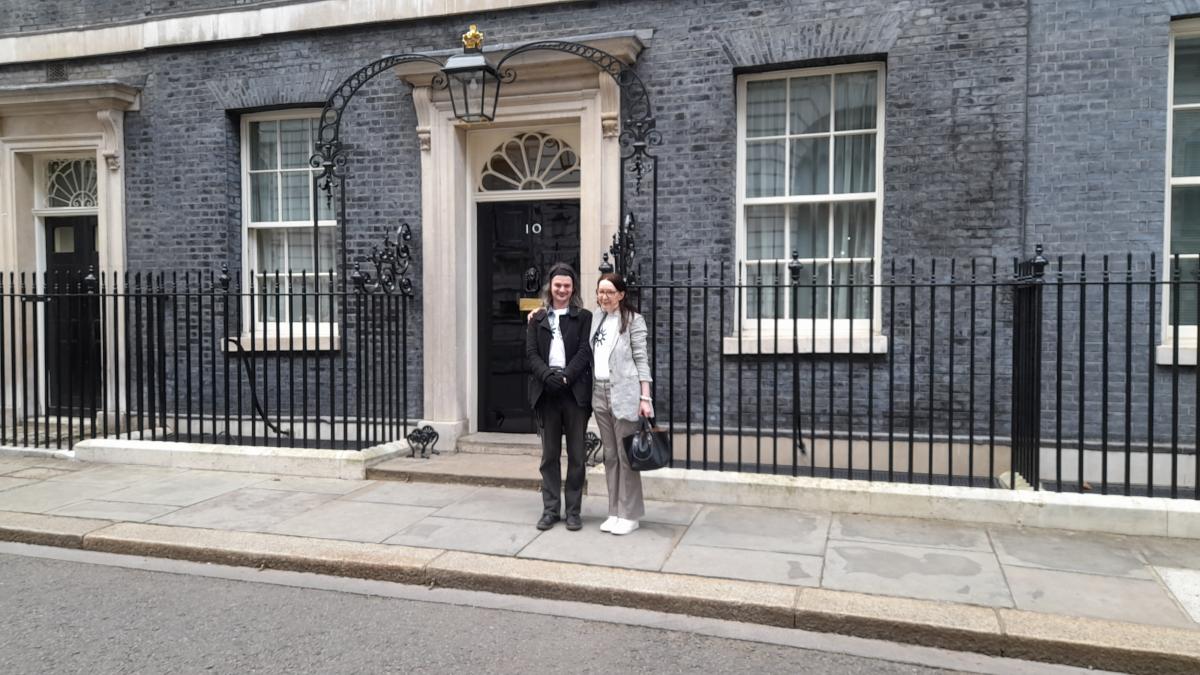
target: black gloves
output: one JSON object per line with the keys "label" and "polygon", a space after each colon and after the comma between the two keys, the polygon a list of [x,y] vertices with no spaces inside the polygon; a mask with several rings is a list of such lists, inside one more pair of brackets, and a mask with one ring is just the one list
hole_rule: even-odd
{"label": "black gloves", "polygon": [[548,371],[543,380],[546,390],[552,393],[558,393],[568,388],[562,369],[553,368]]}

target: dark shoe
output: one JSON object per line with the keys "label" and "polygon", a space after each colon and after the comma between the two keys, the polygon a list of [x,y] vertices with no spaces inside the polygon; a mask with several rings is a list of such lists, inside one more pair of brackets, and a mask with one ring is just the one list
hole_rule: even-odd
{"label": "dark shoe", "polygon": [[557,515],[551,514],[544,514],[539,520],[536,525],[537,529],[543,531],[551,529],[560,519]]}
{"label": "dark shoe", "polygon": [[566,528],[571,531],[577,531],[582,529],[582,521],[580,515],[568,515],[566,519]]}

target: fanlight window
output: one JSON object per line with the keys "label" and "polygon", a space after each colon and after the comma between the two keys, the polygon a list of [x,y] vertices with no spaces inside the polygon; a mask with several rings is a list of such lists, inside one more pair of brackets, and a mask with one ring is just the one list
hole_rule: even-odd
{"label": "fanlight window", "polygon": [[83,207],[97,207],[97,175],[95,159],[69,159],[67,160],[52,160],[46,163],[46,208]]}
{"label": "fanlight window", "polygon": [[564,141],[541,132],[529,132],[514,136],[496,148],[488,159],[480,177],[479,190],[483,192],[534,190],[553,188],[577,188],[580,184],[580,167],[577,153]]}

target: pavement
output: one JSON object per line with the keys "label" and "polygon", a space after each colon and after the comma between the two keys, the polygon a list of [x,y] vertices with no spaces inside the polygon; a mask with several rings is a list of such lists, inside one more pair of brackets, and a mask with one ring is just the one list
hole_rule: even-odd
{"label": "pavement", "polygon": [[0,456],[0,539],[61,547],[335,575],[606,604],[842,634],[1129,672],[1196,672],[1200,667],[1200,541],[1110,535],[848,514],[678,502],[650,502],[640,531],[617,538],[598,531],[607,506],[602,497],[584,497],[584,531],[568,533],[562,525],[544,533],[532,527],[540,512],[540,497],[531,490],[439,482],[358,481],[123,465],[96,465],[58,459]]}

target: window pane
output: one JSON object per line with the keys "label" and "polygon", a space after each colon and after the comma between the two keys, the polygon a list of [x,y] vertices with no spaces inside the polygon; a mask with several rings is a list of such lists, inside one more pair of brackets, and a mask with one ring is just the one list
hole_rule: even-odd
{"label": "window pane", "polygon": [[784,140],[776,141],[756,142],[746,143],[746,197],[782,196],[784,192]]}
{"label": "window pane", "polygon": [[874,129],[876,125],[876,101],[877,73],[871,72],[855,73],[835,76],[836,130]]}
{"label": "window pane", "polygon": [[1200,253],[1200,187],[1177,187],[1172,189],[1171,220],[1171,253],[1189,254]]}
{"label": "window pane", "polygon": [[1172,160],[1172,176],[1200,176],[1200,111],[1194,110],[1174,112]]}
{"label": "window pane", "polygon": [[834,248],[833,257],[838,258],[863,258],[872,256],[874,239],[874,202],[870,201],[856,202],[834,204]]}
{"label": "window pane", "polygon": [[267,274],[273,274],[278,271],[286,272],[286,264],[285,249],[286,245],[285,230],[265,229],[257,231],[257,250],[258,254],[257,271]]}
{"label": "window pane", "polygon": [[773,260],[785,258],[786,254],[784,241],[785,219],[785,206],[747,206],[746,217],[746,260]]}
{"label": "window pane", "polygon": [[786,114],[786,80],[754,81],[747,83],[746,127],[746,134],[748,138],[773,135],[781,135],[785,134]]}
{"label": "window pane", "polygon": [[860,135],[840,136],[835,139],[834,188],[836,193],[854,193],[875,191],[875,134]]}
{"label": "window pane", "polygon": [[264,274],[258,276],[258,289],[257,306],[255,310],[255,330],[259,332],[266,331],[269,335],[273,335],[269,329],[264,328],[263,324],[272,323],[279,320],[279,315],[285,307],[286,299],[276,296],[284,294],[284,278],[280,277],[278,285],[274,274]]}
{"label": "window pane", "polygon": [[313,147],[310,135],[310,121],[303,119],[283,120],[279,122],[279,136],[281,147],[281,154],[282,168],[305,168],[309,166],[308,161],[313,152]]}
{"label": "window pane", "polygon": [[802,204],[790,206],[791,228],[791,246],[797,253],[800,258],[824,258],[828,256],[829,204]]}
{"label": "window pane", "polygon": [[271,121],[269,122],[251,122],[249,126],[251,169],[257,170],[277,168],[277,122]]}
{"label": "window pane", "polygon": [[746,316],[751,319],[762,319],[783,318],[783,289],[777,288],[783,275],[787,273],[781,263],[746,264],[746,275],[744,283],[747,288],[746,297]]}
{"label": "window pane", "polygon": [[1174,72],[1174,104],[1181,104],[1200,103],[1200,38],[1181,38],[1176,40]]}
{"label": "window pane", "polygon": [[793,78],[790,81],[790,134],[800,134],[826,132],[830,131],[830,76],[825,76]]}
{"label": "window pane", "polygon": [[[798,319],[823,319],[828,317],[829,279],[829,263],[820,263],[815,265],[806,265],[802,268],[798,284],[795,288],[795,296],[792,300],[792,307]],[[814,306],[816,313],[814,317]]]}
{"label": "window pane", "polygon": [[[1171,294],[1172,300],[1171,313],[1168,319],[1171,323],[1175,322],[1176,316],[1175,312],[1178,311],[1178,325],[1196,325],[1198,308],[1197,301],[1197,285],[1200,281],[1200,260],[1194,258],[1178,259],[1179,281],[1178,286],[1172,285]],[[1173,280],[1175,273],[1176,259],[1170,258],[1167,269],[1168,279]]]}
{"label": "window pane", "polygon": [[277,184],[277,173],[264,173],[262,174],[251,174],[251,216],[252,222],[273,222],[278,221]]}
{"label": "window pane", "polygon": [[872,280],[870,276],[873,264],[869,262],[860,263],[834,263],[834,287],[833,302],[835,319],[866,319],[870,317],[872,292],[871,288]]}
{"label": "window pane", "polygon": [[312,175],[306,171],[304,172],[290,172],[282,173],[282,198],[283,216],[282,221],[305,221],[311,218],[309,207]]}
{"label": "window pane", "polygon": [[828,137],[800,139],[791,141],[791,195],[828,194],[828,163],[829,141]]}

